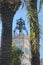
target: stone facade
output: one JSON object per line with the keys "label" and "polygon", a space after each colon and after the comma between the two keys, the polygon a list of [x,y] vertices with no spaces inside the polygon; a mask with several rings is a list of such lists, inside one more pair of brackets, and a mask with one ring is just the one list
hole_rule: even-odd
{"label": "stone facade", "polygon": [[29,37],[27,36],[22,35],[18,36],[19,35],[15,36],[12,40],[12,43],[16,45],[16,47],[20,48],[24,53],[21,58],[21,65],[31,65],[31,53],[30,49],[31,45],[30,47]]}

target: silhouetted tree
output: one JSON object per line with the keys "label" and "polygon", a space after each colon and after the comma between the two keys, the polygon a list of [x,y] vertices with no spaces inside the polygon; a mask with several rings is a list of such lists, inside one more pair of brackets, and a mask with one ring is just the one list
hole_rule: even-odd
{"label": "silhouetted tree", "polygon": [[13,17],[16,12],[17,11],[19,6],[20,6],[21,1],[19,0],[1,0],[1,11],[2,23],[2,33],[1,46],[1,65],[11,65],[11,59],[12,51],[11,53],[12,47],[11,48],[12,45],[12,25]]}
{"label": "silhouetted tree", "polygon": [[30,37],[31,49],[32,57],[31,61],[31,65],[40,65],[40,53],[39,49],[40,51],[39,47],[40,49],[39,45],[40,37],[40,32],[38,19],[37,6],[37,0],[31,0],[30,3],[30,5],[31,9],[30,9],[32,13],[32,17],[30,14]]}
{"label": "silhouetted tree", "polygon": [[[39,45],[39,41],[40,41],[40,29],[39,29],[39,22],[38,22],[37,2],[38,0],[28,0],[27,1],[25,0],[25,4],[26,4],[29,13],[28,15],[30,16],[28,18],[30,19],[30,44],[31,44],[31,55],[32,55],[32,58],[31,58],[31,65],[40,65],[40,47],[39,46],[41,46]],[[30,18],[29,18],[30,17]]]}

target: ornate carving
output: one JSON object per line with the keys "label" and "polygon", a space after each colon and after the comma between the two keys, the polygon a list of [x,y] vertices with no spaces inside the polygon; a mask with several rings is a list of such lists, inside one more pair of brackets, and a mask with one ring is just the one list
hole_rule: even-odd
{"label": "ornate carving", "polygon": [[28,32],[25,26],[25,21],[21,18],[19,19],[18,19],[16,24],[18,25],[15,27],[14,33],[15,35],[15,31],[18,29],[21,34],[22,30],[25,30],[28,36]]}

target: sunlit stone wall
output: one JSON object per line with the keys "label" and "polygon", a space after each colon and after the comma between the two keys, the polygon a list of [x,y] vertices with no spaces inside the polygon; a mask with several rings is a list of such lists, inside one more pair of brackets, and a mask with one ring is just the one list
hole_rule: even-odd
{"label": "sunlit stone wall", "polygon": [[16,45],[16,47],[20,48],[24,53],[22,56],[21,63],[21,65],[31,65],[31,53],[30,48],[31,48],[29,40],[29,37],[27,36],[22,35],[18,36],[19,35],[15,36],[12,38],[12,43]]}

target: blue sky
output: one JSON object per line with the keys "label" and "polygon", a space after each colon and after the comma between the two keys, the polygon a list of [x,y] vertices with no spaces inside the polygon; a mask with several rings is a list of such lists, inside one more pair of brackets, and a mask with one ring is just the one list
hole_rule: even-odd
{"label": "blue sky", "polygon": [[40,29],[41,33],[40,38],[40,43],[41,47],[40,48],[40,54],[42,59],[43,55],[43,5],[41,10],[42,11],[38,14],[40,26],[41,26]]}
{"label": "blue sky", "polygon": [[[27,28],[29,35],[30,33],[30,29],[29,22],[28,24],[26,13],[27,15],[27,11],[25,7],[22,9],[21,10],[21,6],[15,15],[13,19],[13,25],[12,27],[13,31],[16,25],[16,22],[18,21],[15,21],[21,17],[23,18],[26,24],[26,28]],[[40,12],[38,15],[38,19],[41,27],[40,28],[41,33],[40,38],[40,46],[41,44],[40,49],[40,58],[43,58],[43,5]],[[1,39],[1,35],[2,23],[0,19],[0,21],[0,37]],[[38,4],[39,6],[39,1]]]}

